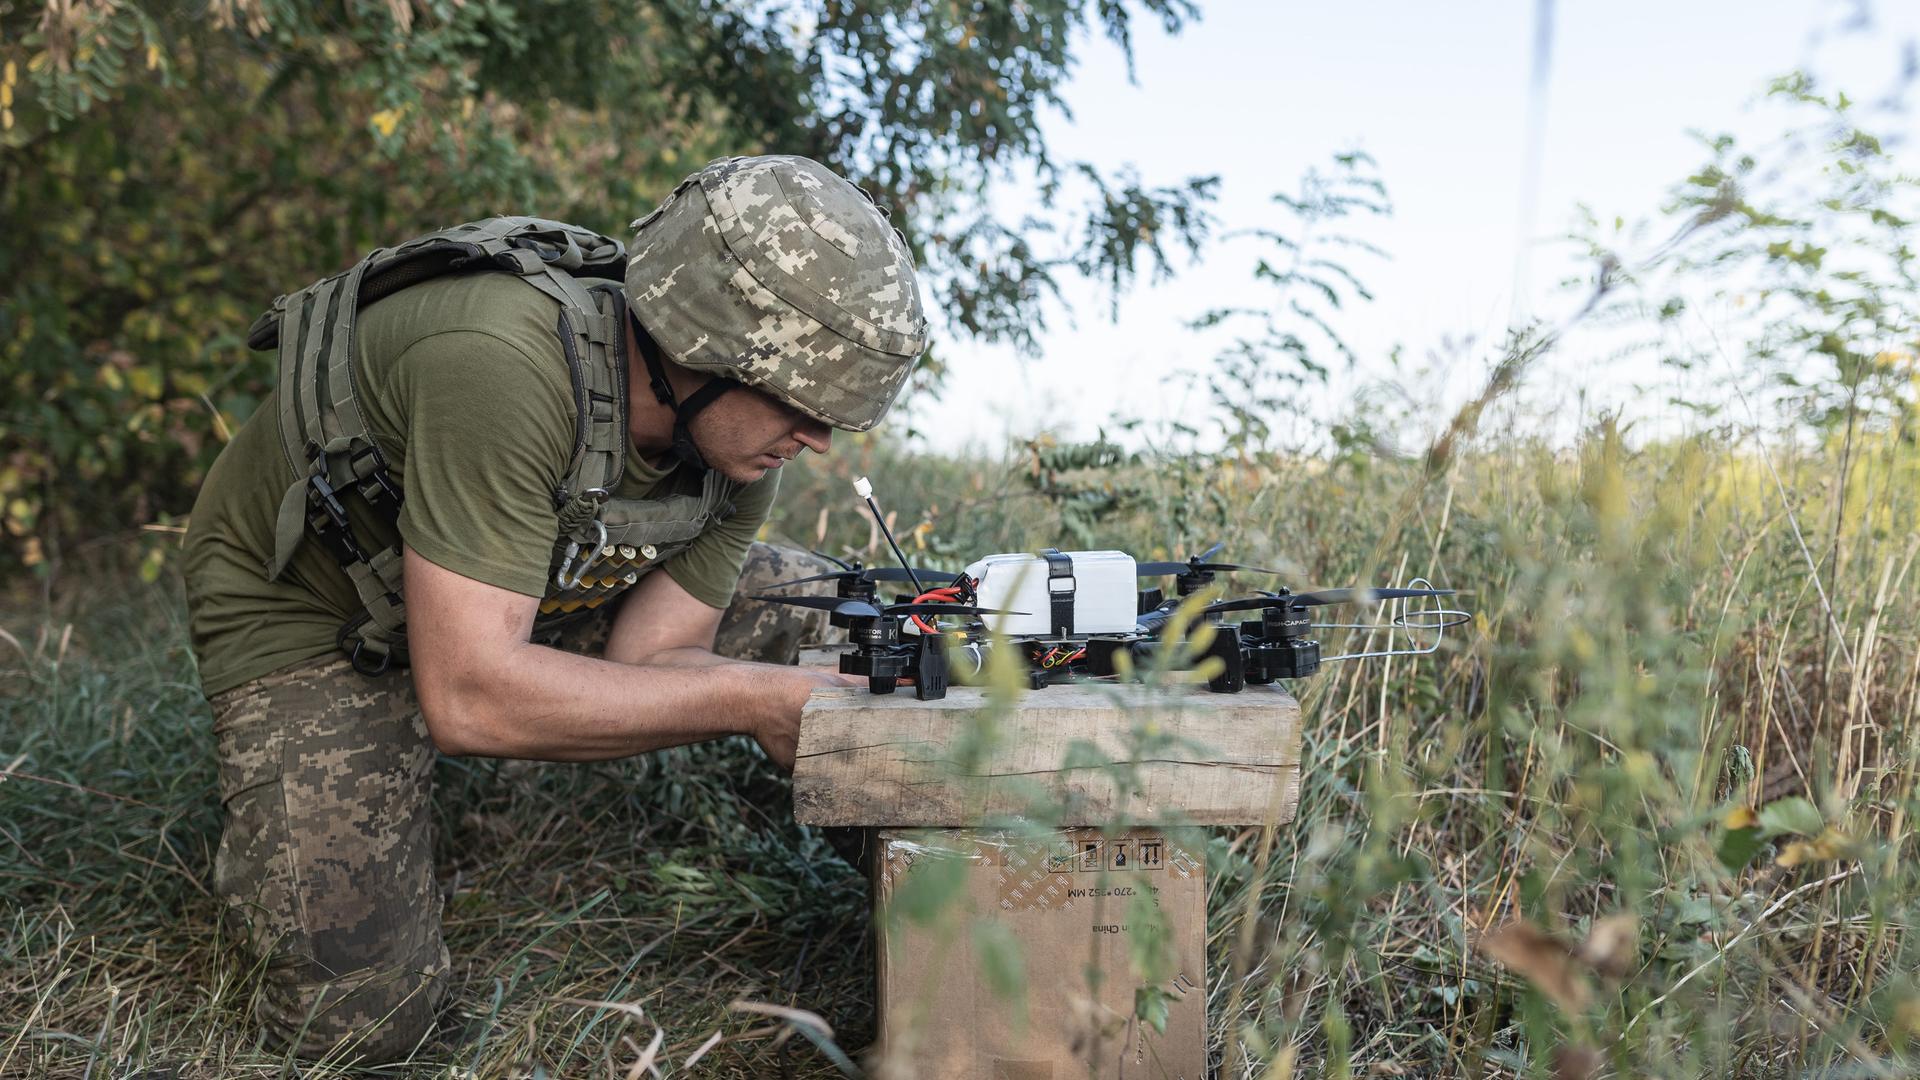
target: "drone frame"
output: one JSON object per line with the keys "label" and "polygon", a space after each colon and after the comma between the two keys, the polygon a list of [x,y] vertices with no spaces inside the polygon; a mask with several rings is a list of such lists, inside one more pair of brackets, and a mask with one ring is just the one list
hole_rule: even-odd
{"label": "drone frame", "polygon": [[[943,633],[918,615],[973,615],[977,622],[965,636],[981,671],[986,661],[980,646],[1003,639],[1022,650],[1032,689],[1081,676],[1110,677],[1121,674],[1120,652],[1145,661],[1167,646],[1162,633],[1186,598],[1209,587],[1218,573],[1253,572],[1280,576],[1280,571],[1208,561],[1225,546],[1219,542],[1184,561],[1137,563],[1138,577],[1176,577],[1176,597],[1168,600],[1160,588],[1139,590],[1138,619],[1132,632],[1055,636],[1027,635],[1000,639],[987,635],[980,614],[1020,614],[973,607],[979,582],[960,573],[948,587],[929,590],[920,585],[920,569],[909,566],[872,498],[870,482],[863,476],[854,485],[902,565],[870,568],[815,552],[842,569],[776,584],[772,588],[835,579],[837,597],[762,594],[754,599],[829,610],[829,623],[847,630],[853,649],[839,658],[842,673],[866,677],[872,694],[891,694],[906,679],[922,701],[944,697],[952,672]],[[1204,605],[1200,613],[1214,618],[1214,635],[1200,656],[1220,659],[1220,668],[1206,683],[1215,692],[1236,693],[1248,686],[1309,677],[1325,663],[1366,658],[1427,655],[1437,651],[1448,629],[1472,619],[1469,612],[1440,606],[1437,598],[1453,593],[1416,576],[1405,588],[1345,589],[1296,594],[1284,589]],[[1385,623],[1312,623],[1307,607],[1372,600],[1400,603],[1416,598],[1435,599],[1434,605],[1412,612],[1403,607]],[[1327,656],[1310,631],[1318,629],[1387,630],[1389,648]],[[911,580],[919,595],[882,607],[877,600],[879,580]],[[1392,633],[1433,633],[1432,640],[1412,648],[1392,648]],[[1237,610],[1259,610],[1259,618],[1233,623],[1220,617]],[[904,633],[908,620],[921,627],[919,636]],[[924,571],[931,580],[947,576],[942,571]]]}

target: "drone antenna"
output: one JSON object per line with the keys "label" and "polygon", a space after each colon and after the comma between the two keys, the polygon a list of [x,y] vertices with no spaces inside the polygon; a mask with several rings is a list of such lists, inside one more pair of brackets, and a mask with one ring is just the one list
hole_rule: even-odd
{"label": "drone antenna", "polygon": [[908,563],[887,526],[872,496],[873,488],[869,478],[863,476],[854,480],[854,488],[857,495],[864,500],[900,565],[905,569],[917,595],[922,595],[927,591],[917,577],[912,566]]}

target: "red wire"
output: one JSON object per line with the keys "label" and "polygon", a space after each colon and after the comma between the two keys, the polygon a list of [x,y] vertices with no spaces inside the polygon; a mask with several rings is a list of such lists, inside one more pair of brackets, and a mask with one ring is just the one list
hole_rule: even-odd
{"label": "red wire", "polygon": [[1065,648],[1061,646],[1052,646],[1048,651],[1037,658],[1036,662],[1044,669],[1048,670],[1071,663],[1085,656],[1087,651],[1083,648],[1071,653],[1066,652]]}
{"label": "red wire", "polygon": [[[917,604],[931,600],[938,602],[958,602],[958,587],[944,587],[926,591],[910,602]],[[937,635],[941,632],[936,627],[931,625],[916,614],[909,617],[923,633]]]}

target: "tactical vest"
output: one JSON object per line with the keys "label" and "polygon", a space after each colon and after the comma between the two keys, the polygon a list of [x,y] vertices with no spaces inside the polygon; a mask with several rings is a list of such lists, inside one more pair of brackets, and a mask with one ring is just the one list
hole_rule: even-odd
{"label": "tactical vest", "polygon": [[364,421],[358,398],[355,331],[359,309],[410,285],[451,273],[508,272],[559,303],[556,331],[566,358],[576,412],[573,452],[562,483],[551,495],[560,524],[542,616],[556,616],[601,604],[691,544],[703,532],[731,513],[738,484],[708,470],[700,493],[642,500],[612,498],[623,473],[627,434],[626,298],[621,288],[626,252],[619,241],[576,226],[534,217],[492,217],[431,234],[395,247],[375,249],[351,268],[277,299],[248,332],[251,349],[278,349],[278,427],[285,456],[298,477],[281,499],[267,578],[276,581],[307,537],[321,542],[351,580],[364,608],[342,625],[336,639],[358,670],[374,676],[406,662],[402,547],[371,544],[360,515],[374,513],[395,532],[404,496]]}

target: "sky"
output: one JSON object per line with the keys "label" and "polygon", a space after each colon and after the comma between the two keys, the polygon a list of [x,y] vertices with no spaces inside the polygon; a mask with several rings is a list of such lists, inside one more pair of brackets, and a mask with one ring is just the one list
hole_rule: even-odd
{"label": "sky", "polygon": [[[1771,78],[1802,67],[1856,96],[1877,95],[1893,83],[1904,42],[1920,37],[1920,4],[1873,4],[1871,31],[1837,32],[1856,6],[1827,0],[1624,0],[1550,4],[1552,31],[1534,209],[1525,210],[1530,89],[1539,6],[1519,0],[1357,5],[1201,0],[1201,19],[1169,37],[1150,19],[1136,20],[1134,84],[1118,49],[1098,38],[1062,95],[1073,116],[1051,115],[1043,127],[1056,159],[1135,168],[1150,185],[1208,173],[1223,177],[1215,212],[1225,229],[1283,223],[1268,198],[1338,151],[1360,149],[1375,157],[1394,206],[1392,217],[1365,232],[1390,258],[1354,263],[1377,299],[1338,325],[1359,356],[1359,370],[1337,378],[1331,397],[1382,371],[1395,344],[1411,359],[1443,358],[1426,381],[1440,409],[1477,389],[1491,348],[1441,349],[1443,342],[1497,342],[1516,313],[1553,321],[1579,305],[1561,282],[1580,268],[1566,237],[1583,203],[1605,218],[1652,216],[1670,187],[1707,158],[1689,131],[1776,135],[1778,127],[1752,105]],[[913,417],[934,449],[996,449],[1044,429],[1071,438],[1089,438],[1114,415],[1197,419],[1203,404],[1165,379],[1171,372],[1207,370],[1220,342],[1185,326],[1208,307],[1264,300],[1251,275],[1257,243],[1225,240],[1168,283],[1138,285],[1123,297],[1116,320],[1096,289],[1072,285],[1032,359],[1004,347],[943,340],[951,372],[943,400],[999,404]],[[1629,412],[1654,407],[1648,367],[1603,360],[1599,344],[1571,339],[1544,378],[1546,394],[1612,402]],[[1010,219],[1025,213],[1031,192],[1007,190],[996,196]]]}

